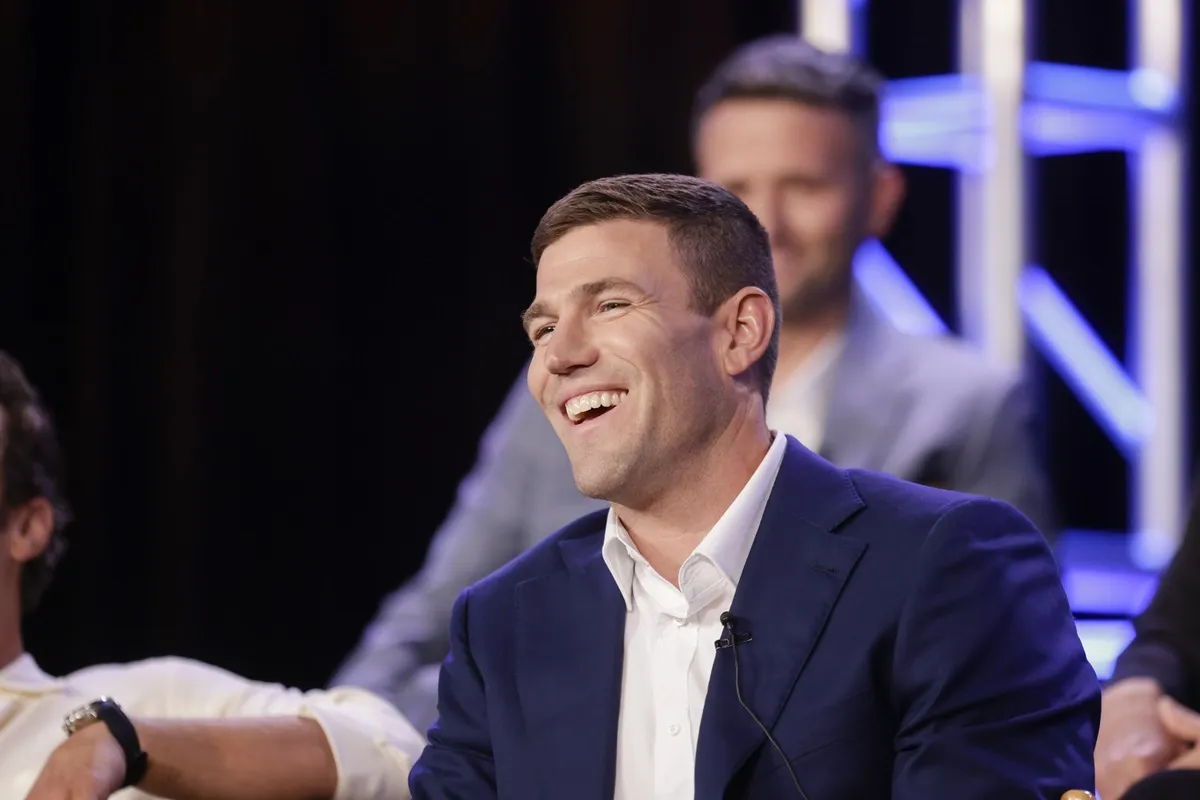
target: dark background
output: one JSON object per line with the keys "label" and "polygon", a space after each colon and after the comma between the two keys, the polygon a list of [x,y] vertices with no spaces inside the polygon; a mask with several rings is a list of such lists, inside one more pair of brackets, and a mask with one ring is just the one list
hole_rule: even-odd
{"label": "dark background", "polygon": [[[527,239],[545,206],[583,180],[626,171],[688,171],[686,124],[692,90],[731,47],[756,36],[795,29],[793,2],[729,0],[465,0],[445,3],[192,0],[47,2],[0,0],[0,213],[4,258],[0,281],[0,345],[23,362],[58,417],[78,520],[57,586],[28,626],[29,647],[50,671],[164,653],[198,657],[255,676],[311,687],[325,682],[385,593],[415,570],[486,425],[528,354],[516,317],[532,295]],[[1124,351],[1127,234],[1124,156],[1105,154],[1059,158],[1040,165],[1040,235],[1034,259],[1044,263],[1117,354]],[[1044,372],[1049,458],[1067,525],[1118,530],[1126,524],[1126,465],[1054,374]],[[888,246],[945,318],[953,320],[953,180],[949,172],[908,168],[911,194]],[[954,4],[948,0],[876,2],[869,21],[869,55],[890,78],[952,71]],[[1035,57],[1115,68],[1126,67],[1126,3],[1048,0],[1042,6]]]}

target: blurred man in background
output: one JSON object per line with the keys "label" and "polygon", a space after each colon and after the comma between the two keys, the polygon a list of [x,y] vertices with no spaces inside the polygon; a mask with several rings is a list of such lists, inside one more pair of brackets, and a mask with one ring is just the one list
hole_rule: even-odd
{"label": "blurred man in background", "polygon": [[408,772],[424,746],[423,738],[394,708],[364,691],[349,689],[303,693],[276,685],[251,682],[217,668],[184,659],[152,659],[130,664],[96,665],[57,679],[44,673],[23,647],[20,626],[22,614],[33,609],[46,589],[65,547],[63,533],[69,514],[62,484],[58,443],[52,420],[15,360],[0,351],[0,661],[0,797],[18,799],[106,798],[126,787],[138,787],[123,797],[275,799],[325,797],[390,800],[408,797]]}
{"label": "blurred man in background", "polygon": [[[768,231],[783,305],[780,357],[767,411],[768,422],[838,465],[887,472],[905,479],[1005,500],[1020,509],[1047,534],[1052,528],[1047,482],[1035,453],[1031,403],[1017,380],[956,340],[903,334],[870,307],[854,288],[852,258],[863,241],[886,235],[905,194],[902,173],[883,158],[879,148],[880,76],[851,56],[822,52],[792,35],[781,35],[746,44],[721,64],[696,95],[691,144],[698,174],[730,189],[752,209]],[[584,497],[576,490],[562,446],[520,378],[484,436],[476,464],[459,489],[456,504],[433,539],[425,564],[415,577],[387,599],[334,681],[366,687],[390,699],[420,727],[436,719],[438,669],[448,650],[450,610],[458,593],[567,523],[604,505]]]}

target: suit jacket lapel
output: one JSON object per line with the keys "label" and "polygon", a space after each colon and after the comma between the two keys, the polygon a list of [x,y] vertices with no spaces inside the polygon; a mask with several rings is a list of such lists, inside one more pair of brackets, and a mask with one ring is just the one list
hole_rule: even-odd
{"label": "suit jacket lapel", "polygon": [[609,800],[613,796],[626,608],[623,599],[600,554],[601,533],[563,540],[559,544],[567,569],[523,583],[518,588],[518,692],[529,740],[531,764],[538,764],[546,796],[578,798],[582,800]]}
{"label": "suit jacket lapel", "polygon": [[[741,632],[751,631],[753,640],[737,647],[737,678],[743,700],[768,729],[772,727],[816,644],[845,583],[867,545],[831,532],[864,505],[847,476],[791,440],[782,466],[730,608]],[[738,702],[733,649],[721,649],[716,655],[703,714],[696,759],[696,799],[723,797],[724,789],[743,763],[766,740],[763,732]]]}
{"label": "suit jacket lapel", "polygon": [[894,337],[899,334],[868,305],[868,301],[856,292],[853,299],[847,331],[846,347],[837,364],[826,415],[820,455],[841,466],[883,471],[897,436],[903,429],[902,421],[909,412],[910,396],[905,389],[904,360],[897,355]]}

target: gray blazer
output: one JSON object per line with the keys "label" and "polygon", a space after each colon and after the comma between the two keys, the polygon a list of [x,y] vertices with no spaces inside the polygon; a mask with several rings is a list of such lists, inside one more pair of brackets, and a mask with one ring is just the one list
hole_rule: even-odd
{"label": "gray blazer", "polygon": [[[1024,512],[1044,533],[1053,530],[1048,486],[1035,451],[1031,402],[1019,381],[955,339],[912,336],[898,331],[859,301],[848,326],[846,344],[836,368],[821,454],[841,467],[872,469],[914,481],[1005,500]],[[387,599],[332,683],[365,687],[393,702],[418,727],[425,730],[436,718],[438,670],[449,648],[449,619],[457,594],[563,526],[605,504],[582,496],[576,489],[567,456],[554,431],[529,394],[522,376],[512,387],[500,411],[483,436],[476,464],[459,487],[455,506],[434,536],[422,570]]]}

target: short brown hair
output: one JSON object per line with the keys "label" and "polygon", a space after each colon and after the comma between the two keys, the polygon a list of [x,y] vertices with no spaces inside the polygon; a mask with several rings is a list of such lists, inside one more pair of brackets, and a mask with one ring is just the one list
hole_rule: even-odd
{"label": "short brown hair", "polygon": [[697,93],[692,114],[692,143],[704,115],[722,100],[741,98],[780,99],[841,111],[849,117],[862,138],[866,153],[873,160],[879,153],[880,97],[883,77],[867,63],[849,54],[825,51],[792,34],[777,34],[752,41],[740,47],[721,62]]}
{"label": "short brown hair", "polygon": [[761,289],[770,298],[775,310],[775,325],[768,348],[756,366],[764,403],[768,396],[778,357],[781,310],[768,237],[759,220],[739,198],[715,183],[690,176],[671,174],[637,174],[603,178],[583,184],[553,204],[544,214],[533,235],[531,246],[534,265],[538,264],[546,248],[575,228],[618,220],[648,220],[663,223],[691,287],[694,309],[710,316],[723,302],[748,285]]}
{"label": "short brown hair", "polygon": [[64,489],[59,444],[54,424],[36,389],[27,379],[19,363],[0,350],[0,457],[3,467],[0,489],[0,522],[5,521],[9,514],[34,498],[42,497],[52,506],[54,521],[50,539],[42,554],[21,567],[20,601],[22,613],[31,612],[41,599],[66,548],[63,530],[71,519],[71,513]]}

